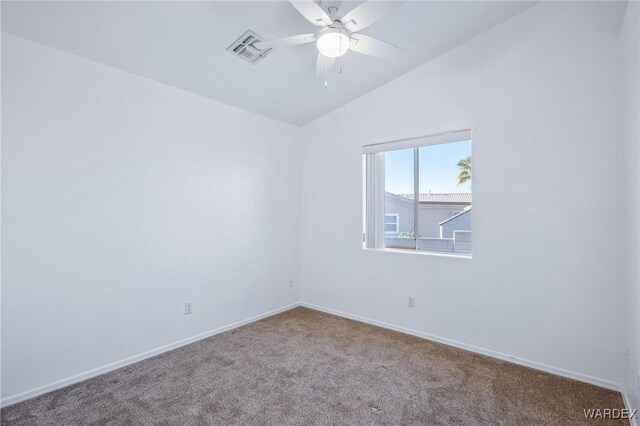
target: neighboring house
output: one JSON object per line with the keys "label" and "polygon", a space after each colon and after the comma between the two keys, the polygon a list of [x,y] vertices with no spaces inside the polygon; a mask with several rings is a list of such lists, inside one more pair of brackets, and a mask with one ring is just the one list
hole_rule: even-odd
{"label": "neighboring house", "polygon": [[[445,224],[445,233],[444,238],[453,238],[452,230],[471,230],[471,220],[470,209],[472,202],[472,193],[426,193],[419,195],[419,236],[423,238],[441,238],[441,224]],[[413,194],[393,194],[387,192],[385,196],[385,234],[391,238],[404,232],[406,233],[414,231],[414,215]],[[452,219],[458,215],[464,216],[450,224],[445,222]]]}
{"label": "neighboring house", "polygon": [[459,213],[444,221],[439,224],[440,234],[440,238],[454,238],[454,231],[471,231],[472,211],[472,207],[468,206],[464,211]]}

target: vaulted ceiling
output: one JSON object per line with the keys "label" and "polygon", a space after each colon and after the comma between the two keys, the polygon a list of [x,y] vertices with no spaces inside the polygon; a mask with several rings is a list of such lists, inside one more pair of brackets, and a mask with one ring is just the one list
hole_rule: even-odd
{"label": "vaulted ceiling", "polygon": [[[227,52],[227,47],[248,29],[268,39],[313,32],[317,29],[302,17],[287,1],[185,2],[179,1],[137,2],[55,1],[33,2],[6,2],[2,4],[2,30],[15,35],[266,116],[297,125],[305,124],[399,76],[531,6],[534,2],[506,1],[489,1],[407,2],[363,32],[402,47],[403,51],[396,60],[382,60],[349,51],[341,60],[342,73],[331,73],[326,89],[323,80],[316,78],[315,71],[317,50],[314,43],[277,49],[258,64],[247,63]],[[331,5],[338,7],[340,16],[363,2],[324,1],[319,4],[326,10]]]}

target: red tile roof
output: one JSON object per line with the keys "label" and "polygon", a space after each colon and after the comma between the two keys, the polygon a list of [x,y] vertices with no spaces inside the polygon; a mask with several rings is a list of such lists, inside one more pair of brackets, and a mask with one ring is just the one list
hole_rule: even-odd
{"label": "red tile roof", "polygon": [[[472,193],[420,193],[419,196],[419,203],[448,204],[472,204]],[[414,194],[393,194],[389,193],[390,195],[394,195],[412,200],[414,199]]]}

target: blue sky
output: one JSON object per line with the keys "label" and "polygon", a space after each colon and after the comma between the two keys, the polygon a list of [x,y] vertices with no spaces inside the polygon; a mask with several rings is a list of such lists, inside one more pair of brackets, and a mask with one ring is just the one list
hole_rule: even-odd
{"label": "blue sky", "polygon": [[[457,186],[457,178],[459,170],[456,164],[459,160],[471,155],[471,141],[458,142],[419,147],[419,177],[420,193],[430,192],[442,193],[471,192],[471,183],[468,182],[461,186]],[[413,183],[413,148],[394,151],[385,152],[385,176],[386,192],[406,194],[414,192]]]}

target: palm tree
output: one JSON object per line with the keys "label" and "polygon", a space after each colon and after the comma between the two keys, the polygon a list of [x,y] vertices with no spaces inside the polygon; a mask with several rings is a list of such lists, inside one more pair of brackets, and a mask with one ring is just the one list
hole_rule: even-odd
{"label": "palm tree", "polygon": [[472,176],[472,160],[471,155],[457,162],[457,165],[459,169],[458,180],[458,186],[459,186],[471,180]]}

